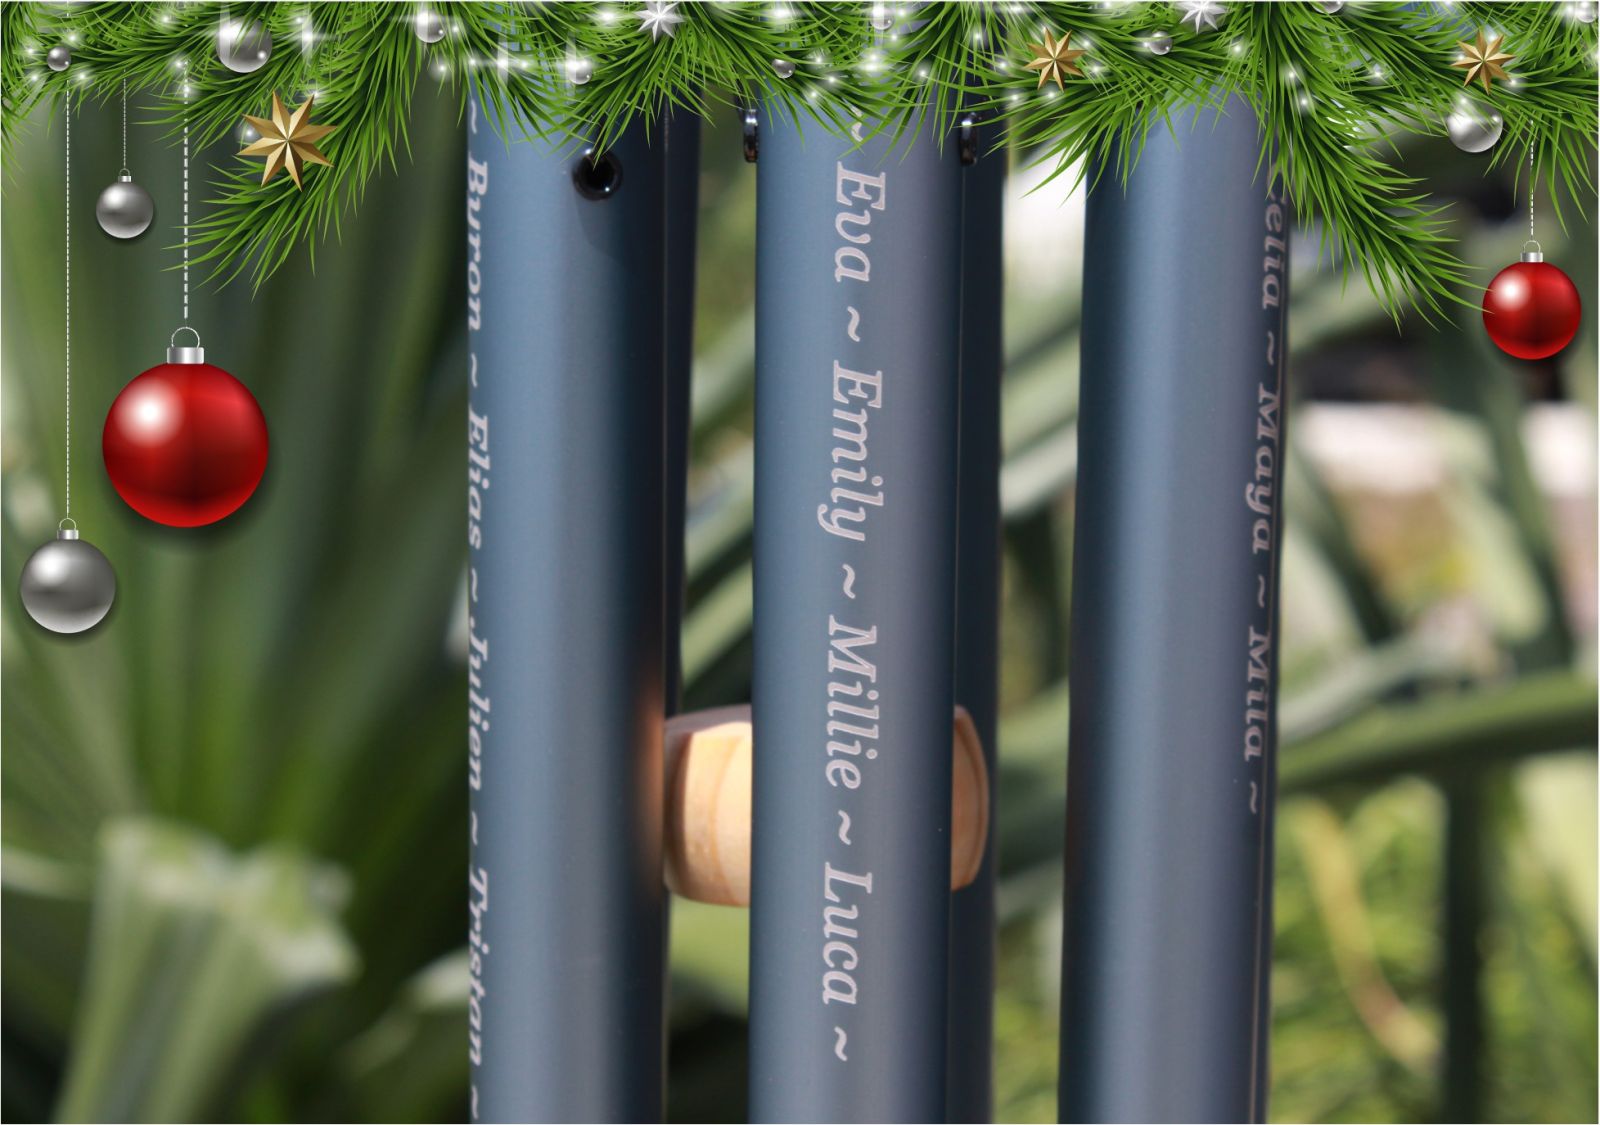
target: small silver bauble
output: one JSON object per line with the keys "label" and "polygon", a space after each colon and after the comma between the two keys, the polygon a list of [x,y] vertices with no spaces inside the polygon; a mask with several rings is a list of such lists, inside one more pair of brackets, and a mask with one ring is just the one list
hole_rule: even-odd
{"label": "small silver bauble", "polygon": [[130,173],[124,168],[116,182],[110,185],[100,193],[96,206],[97,222],[107,234],[120,239],[132,239],[142,234],[149,228],[154,217],[154,202],[148,191],[134,182]]}
{"label": "small silver bauble", "polygon": [[1172,37],[1165,31],[1153,31],[1140,37],[1141,45],[1149,52],[1159,56],[1168,54],[1172,46]]}
{"label": "small silver bauble", "polygon": [[444,37],[446,29],[442,16],[437,12],[427,9],[421,9],[416,14],[414,20],[414,28],[416,36],[423,42],[430,44],[437,43]]}
{"label": "small silver bauble", "polygon": [[1320,0],[1319,6],[1326,14],[1336,14],[1340,12],[1345,5],[1344,0]]}
{"label": "small silver bauble", "polygon": [[795,72],[795,64],[791,61],[779,58],[772,61],[772,65],[775,72],[780,79],[787,79],[793,76]]}
{"label": "small silver bauble", "polygon": [[259,132],[248,120],[242,120],[236,129],[236,136],[239,143],[244,146],[249,146],[262,138]]}
{"label": "small silver bauble", "polygon": [[569,80],[575,85],[585,85],[592,79],[594,72],[594,66],[591,60],[579,58],[569,60],[566,64],[566,73]]}
{"label": "small silver bauble", "polygon": [[1569,8],[1572,18],[1584,24],[1593,24],[1596,19],[1596,4],[1587,0],[1581,2],[1572,3]]}
{"label": "small silver bauble", "polygon": [[228,69],[241,74],[252,73],[265,65],[271,56],[272,44],[270,35],[259,21],[247,21],[229,18],[220,22],[216,36],[216,46],[219,59]]}
{"label": "small silver bauble", "polygon": [[46,59],[46,64],[51,71],[60,72],[66,70],[70,64],[72,55],[70,47],[65,44],[59,44],[47,50]]}
{"label": "small silver bauble", "polygon": [[889,31],[893,26],[895,21],[893,15],[884,4],[875,4],[872,8],[870,19],[871,26],[878,31]]}
{"label": "small silver bauble", "polygon": [[57,538],[41,546],[28,558],[22,570],[20,585],[21,600],[30,617],[45,629],[62,634],[80,633],[93,627],[104,618],[115,600],[116,580],[112,567],[100,551],[79,538],[76,528],[58,530]]}
{"label": "small silver bauble", "polygon": [[1449,136],[1453,144],[1464,152],[1481,153],[1491,149],[1500,139],[1503,129],[1503,120],[1500,114],[1484,104],[1463,96],[1457,103],[1456,108],[1447,118],[1446,123]]}

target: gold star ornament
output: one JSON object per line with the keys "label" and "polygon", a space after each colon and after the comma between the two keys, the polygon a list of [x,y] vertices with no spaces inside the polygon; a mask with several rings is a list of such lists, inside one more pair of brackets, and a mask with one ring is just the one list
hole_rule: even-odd
{"label": "gold star ornament", "polygon": [[271,120],[244,115],[246,119],[261,136],[237,155],[249,157],[266,157],[266,163],[261,183],[266,184],[279,169],[285,169],[297,188],[303,190],[302,173],[306,164],[311,163],[332,166],[330,161],[314,144],[333,131],[335,126],[311,124],[308,119],[315,98],[310,97],[291,113],[286,110],[278,94],[274,92]]}
{"label": "gold star ornament", "polygon": [[1042,88],[1047,81],[1053,80],[1060,89],[1064,89],[1063,78],[1067,76],[1083,77],[1083,72],[1073,63],[1087,51],[1080,49],[1069,49],[1071,31],[1066,31],[1060,40],[1056,41],[1048,28],[1045,28],[1043,45],[1029,44],[1036,57],[1025,65],[1025,69],[1040,71],[1038,88]]}
{"label": "gold star ornament", "polygon": [[1486,92],[1491,92],[1491,78],[1506,80],[1510,77],[1501,64],[1514,60],[1515,56],[1504,53],[1501,49],[1503,37],[1497,35],[1492,42],[1488,42],[1483,32],[1479,30],[1475,43],[1461,42],[1462,58],[1451,65],[1466,70],[1464,85],[1469,85],[1475,80],[1479,80]]}

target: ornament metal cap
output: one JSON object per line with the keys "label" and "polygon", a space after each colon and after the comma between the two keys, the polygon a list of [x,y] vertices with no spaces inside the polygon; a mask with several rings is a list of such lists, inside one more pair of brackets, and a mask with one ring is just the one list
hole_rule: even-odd
{"label": "ornament metal cap", "polygon": [[[174,331],[170,340],[170,345],[167,351],[167,362],[173,364],[204,364],[205,356],[198,331],[186,325]],[[175,342],[177,334],[187,330],[194,334],[195,342],[194,346],[177,346]]]}
{"label": "ornament metal cap", "polygon": [[[79,531],[75,521],[69,517],[65,517],[58,525],[57,538],[61,540],[75,540],[79,539]],[[70,527],[60,526],[69,523],[73,526]]]}
{"label": "ornament metal cap", "polygon": [[[1521,261],[1534,263],[1543,262],[1544,258],[1540,244],[1534,240],[1528,240],[1523,245]],[[1529,249],[1530,245],[1533,249]]]}
{"label": "ornament metal cap", "polygon": [[129,183],[133,181],[133,177],[128,169],[125,168],[120,171],[118,177],[119,182]]}

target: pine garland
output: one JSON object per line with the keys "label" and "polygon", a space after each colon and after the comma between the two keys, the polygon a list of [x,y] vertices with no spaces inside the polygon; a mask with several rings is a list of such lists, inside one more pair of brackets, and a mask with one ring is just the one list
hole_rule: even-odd
{"label": "pine garland", "polygon": [[[1396,317],[1409,304],[1428,316],[1462,295],[1467,268],[1454,256],[1447,218],[1422,185],[1394,163],[1398,135],[1436,135],[1463,91],[1458,44],[1485,28],[1504,36],[1513,81],[1472,95],[1501,113],[1505,129],[1486,166],[1512,161],[1521,173],[1530,146],[1561,218],[1563,199],[1581,207],[1593,192],[1596,127],[1596,26],[1572,18],[1577,5],[1535,2],[1414,5],[1367,2],[1225,4],[1220,29],[1193,30],[1170,3],[685,3],[669,36],[644,30],[641,3],[439,3],[448,34],[428,45],[413,30],[420,5],[408,3],[231,4],[232,17],[261,20],[274,37],[273,57],[254,74],[235,75],[217,61],[214,39],[220,6],[200,4],[6,4],[0,11],[0,131],[8,154],[16,130],[39,101],[111,100],[123,89],[156,94],[160,120],[175,137],[186,120],[197,148],[233,133],[244,113],[262,114],[275,90],[291,101],[316,90],[317,121],[338,127],[323,145],[334,166],[313,168],[301,193],[284,177],[262,186],[253,160],[222,167],[204,218],[189,233],[197,258],[225,280],[247,269],[259,284],[302,243],[314,249],[360,201],[365,184],[409,150],[407,119],[412,98],[433,85],[461,107],[473,96],[510,140],[531,133],[608,143],[637,120],[651,125],[668,108],[709,115],[749,104],[841,134],[859,117],[898,137],[950,135],[959,113],[978,112],[992,136],[1033,148],[1058,174],[1126,177],[1135,165],[1147,122],[1240,99],[1264,121],[1262,159],[1341,270],[1358,273]],[[1044,29],[1072,32],[1084,74],[1057,90],[1023,67]],[[74,63],[60,74],[42,66],[47,47],[71,39]],[[1169,53],[1148,50],[1149,34],[1170,34]]]}

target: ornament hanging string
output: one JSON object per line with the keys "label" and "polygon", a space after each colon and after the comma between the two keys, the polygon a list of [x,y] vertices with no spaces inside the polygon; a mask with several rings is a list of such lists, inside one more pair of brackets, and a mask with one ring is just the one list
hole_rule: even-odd
{"label": "ornament hanging string", "polygon": [[190,178],[189,122],[186,108],[183,120],[182,155],[182,324],[186,327],[189,317],[189,200]]}
{"label": "ornament hanging string", "polygon": [[1535,241],[1534,230],[1534,197],[1536,184],[1534,158],[1534,150],[1532,142],[1530,141],[1528,152],[1529,184],[1529,242]]}
{"label": "ornament hanging string", "polygon": [[127,101],[126,80],[124,77],[121,90],[122,100],[122,170],[127,173],[128,167],[127,144]]}

